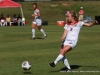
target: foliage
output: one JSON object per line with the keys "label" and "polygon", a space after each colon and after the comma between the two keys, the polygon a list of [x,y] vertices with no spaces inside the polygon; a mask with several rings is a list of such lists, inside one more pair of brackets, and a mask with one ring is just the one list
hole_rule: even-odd
{"label": "foliage", "polygon": [[[88,15],[92,17],[94,20],[95,18],[95,16],[99,16],[100,15],[99,11],[100,13],[99,8],[100,2],[98,1],[90,1],[92,2],[88,1],[84,1],[86,2],[80,1],[75,1],[77,2],[73,1],[75,2],[71,1],[72,2],[68,1],[50,1],[48,2],[37,2],[39,8],[41,13],[41,17],[43,21],[48,21],[50,25],[57,24],[55,23],[59,20],[61,20],[65,21],[65,14],[66,10],[68,10],[76,12],[78,15],[78,12],[81,6],[83,6],[85,11],[85,15],[84,17]],[[31,15],[33,12],[32,3],[34,2],[20,2],[20,3],[22,6],[24,14],[25,17],[27,22],[28,22],[28,26],[29,24],[30,26],[33,19],[33,17],[31,17]],[[9,14],[12,18],[13,14],[21,14],[20,12],[20,8],[1,8],[0,10],[0,14],[1,14],[3,13],[6,18],[6,15]]]}

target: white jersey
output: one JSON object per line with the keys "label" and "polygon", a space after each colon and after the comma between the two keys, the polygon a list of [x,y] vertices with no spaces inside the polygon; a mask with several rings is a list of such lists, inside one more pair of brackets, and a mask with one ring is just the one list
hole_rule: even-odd
{"label": "white jersey", "polygon": [[70,25],[66,24],[64,28],[65,29],[68,31],[67,35],[65,39],[66,40],[72,40],[77,41],[78,40],[78,36],[81,28],[83,26],[84,22],[80,21],[79,22],[73,25]]}
{"label": "white jersey", "polygon": [[[39,9],[35,9],[34,12],[35,15],[38,15],[36,14],[40,12]],[[35,16],[35,19],[40,19],[40,16]]]}
{"label": "white jersey", "polygon": [[35,17],[34,16],[34,21],[32,23],[36,24],[38,26],[42,25],[42,21],[40,17],[41,16],[37,16],[37,13],[39,13],[39,9],[37,7],[34,11]]}

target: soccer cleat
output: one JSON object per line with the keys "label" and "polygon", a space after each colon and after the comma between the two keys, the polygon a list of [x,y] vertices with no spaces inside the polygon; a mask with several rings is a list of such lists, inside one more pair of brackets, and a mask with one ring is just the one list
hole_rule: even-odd
{"label": "soccer cleat", "polygon": [[48,64],[52,67],[55,67],[56,66],[54,62]]}
{"label": "soccer cleat", "polygon": [[43,39],[47,38],[47,35],[43,37]]}

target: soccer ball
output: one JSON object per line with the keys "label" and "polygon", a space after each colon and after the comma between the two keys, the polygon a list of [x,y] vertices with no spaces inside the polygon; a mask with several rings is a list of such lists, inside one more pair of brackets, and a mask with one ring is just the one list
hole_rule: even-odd
{"label": "soccer ball", "polygon": [[31,67],[30,63],[28,61],[24,61],[22,64],[23,71],[24,70],[29,70]]}

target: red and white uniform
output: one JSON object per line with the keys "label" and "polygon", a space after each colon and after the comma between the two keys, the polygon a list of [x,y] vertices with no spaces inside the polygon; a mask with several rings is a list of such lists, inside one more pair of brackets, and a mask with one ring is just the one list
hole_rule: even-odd
{"label": "red and white uniform", "polygon": [[64,25],[66,26],[63,28],[67,30],[67,34],[64,42],[63,41],[63,45],[70,45],[73,49],[76,45],[78,40],[78,36],[81,28],[83,26],[84,22],[80,21],[78,22],[76,22],[76,23],[72,25],[68,24]]}
{"label": "red and white uniform", "polygon": [[34,21],[31,23],[37,24],[35,25],[40,26],[42,24],[42,20],[41,20],[40,16],[36,16],[38,15],[36,14],[40,12],[38,8],[34,9],[34,15],[37,15],[35,16],[34,17]]}
{"label": "red and white uniform", "polygon": [[82,9],[80,10],[79,11],[79,15],[83,15],[84,14],[84,10]]}

